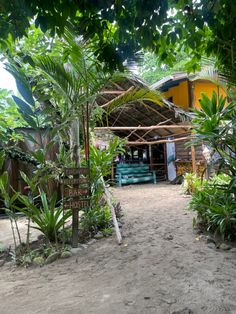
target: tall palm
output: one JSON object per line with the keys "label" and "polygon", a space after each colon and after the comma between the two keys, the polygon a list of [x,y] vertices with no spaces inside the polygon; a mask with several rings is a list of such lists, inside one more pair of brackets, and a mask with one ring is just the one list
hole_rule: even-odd
{"label": "tall palm", "polygon": [[[70,143],[73,159],[78,161],[79,151],[79,126],[81,126],[84,137],[84,142],[85,146],[89,147],[88,139],[89,117],[94,108],[97,106],[96,100],[102,89],[109,81],[122,79],[125,75],[129,75],[129,73],[122,74],[116,73],[112,75],[103,70],[103,66],[96,58],[91,48],[80,40],[76,38],[72,32],[67,30],[64,36],[64,63],[57,57],[41,56],[33,59],[36,66],[40,71],[45,82],[45,86],[52,85],[54,95],[59,96],[60,100],[57,105],[59,110],[68,121],[71,121],[70,126]],[[122,105],[130,103],[139,100],[149,100],[161,105],[161,96],[157,91],[146,88],[133,88],[133,89],[114,99],[107,104],[104,109],[109,113],[113,110]],[[88,159],[88,152],[85,152],[87,157]]]}

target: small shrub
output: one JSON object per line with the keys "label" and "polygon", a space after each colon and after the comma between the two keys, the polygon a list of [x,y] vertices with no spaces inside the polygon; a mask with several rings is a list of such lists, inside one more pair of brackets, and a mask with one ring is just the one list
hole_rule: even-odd
{"label": "small shrub", "polygon": [[109,206],[100,207],[102,206],[98,206],[89,209],[86,211],[84,213],[81,220],[81,226],[84,230],[88,231],[93,234],[100,230],[105,229],[109,227],[109,223],[111,219],[110,211],[108,207]]}
{"label": "small shrub", "polygon": [[196,190],[200,189],[202,185],[203,183],[204,185],[205,180],[201,180],[200,178],[195,175],[197,174],[190,173],[186,173],[184,176],[184,181],[182,185],[182,190],[184,194],[191,194]]}
{"label": "small shrub", "polygon": [[[228,192],[227,188],[230,182],[230,177],[226,175],[216,175],[210,180],[202,185],[201,188],[196,188],[193,193],[192,198],[189,205],[189,208],[197,213],[198,219],[201,223],[206,229],[220,234],[224,238],[232,238],[235,236],[236,228],[236,203],[233,194]],[[196,222],[196,219],[193,220]]]}
{"label": "small shrub", "polygon": [[17,208],[22,212],[34,222],[37,225],[31,227],[37,229],[43,233],[48,240],[53,242],[57,241],[59,232],[63,225],[66,221],[71,215],[71,211],[66,211],[64,214],[62,206],[56,206],[57,200],[57,195],[55,192],[49,200],[48,200],[45,192],[40,192],[40,205],[35,205],[32,200],[31,200],[26,196],[21,195],[19,198],[22,203],[25,207],[23,208]]}

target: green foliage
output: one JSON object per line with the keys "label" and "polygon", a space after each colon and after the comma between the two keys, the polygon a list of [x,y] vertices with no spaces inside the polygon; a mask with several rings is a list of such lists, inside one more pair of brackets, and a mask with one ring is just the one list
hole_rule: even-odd
{"label": "green foliage", "polygon": [[115,98],[112,100],[107,104],[106,105],[106,109],[108,113],[110,113],[118,107],[125,104],[127,106],[131,103],[135,101],[140,101],[144,100],[146,101],[150,101],[160,106],[162,105],[161,99],[161,95],[158,91],[154,89],[142,88],[135,88],[133,89],[127,93],[125,93],[119,97]]}
{"label": "green foliage", "polygon": [[234,238],[236,229],[236,202],[233,194],[227,193],[227,187],[230,182],[230,177],[225,175],[218,175],[207,181],[205,181],[201,187],[195,186],[194,191],[192,195],[192,200],[190,201],[189,208],[197,213],[198,217],[206,228],[211,231],[219,233],[223,237]]}
{"label": "green foliage", "polygon": [[206,0],[185,0],[181,1],[165,0],[152,1],[138,0],[108,2],[104,0],[83,2],[71,0],[69,4],[67,0],[45,2],[44,0],[21,1],[13,0],[8,2],[1,0],[0,33],[2,49],[7,49],[15,39],[29,34],[32,28],[30,21],[44,32],[55,37],[55,31],[59,37],[63,34],[69,21],[74,25],[77,31],[77,37],[82,36],[86,41],[90,41],[93,45],[96,56],[112,69],[121,69],[124,61],[131,64],[135,60],[140,60],[140,49],[150,50],[159,55],[159,60],[171,65],[177,60],[176,51],[183,51],[192,58],[187,64],[188,68],[195,70],[199,68],[199,60],[205,55],[216,55],[219,67],[223,66],[227,72],[235,72],[235,57],[231,57],[235,54],[235,38],[234,33],[236,17],[235,1],[225,0],[220,1]]}
{"label": "green foliage", "polygon": [[56,191],[49,199],[44,191],[40,192],[40,197],[39,204],[35,204],[35,201],[26,196],[22,195],[19,196],[19,201],[23,204],[23,208],[19,207],[18,209],[22,212],[34,222],[37,225],[31,227],[37,229],[42,232],[49,241],[57,241],[59,232],[63,225],[71,215],[71,211],[66,211],[63,215],[63,210],[62,206],[57,206],[57,196]]}
{"label": "green foliage", "polygon": [[209,145],[212,149],[212,154],[217,153],[219,158],[218,162],[220,166],[221,171],[231,176],[231,183],[229,187],[232,193],[235,189],[236,165],[236,159],[235,155],[236,147],[235,137],[236,131],[236,121],[235,100],[227,104],[226,99],[222,97],[218,98],[214,91],[210,100],[204,93],[200,102],[201,110],[195,110],[196,117],[193,121],[194,126],[193,130],[196,136],[196,137],[193,143],[201,143],[203,142]]}
{"label": "green foliage", "polygon": [[185,53],[181,52],[182,53],[177,53],[177,56],[175,56],[176,60],[172,66],[170,66],[167,64],[163,64],[163,62],[155,53],[151,52],[146,52],[144,54],[142,62],[140,62],[140,66],[138,70],[139,72],[140,77],[144,79],[147,83],[152,84],[163,78],[171,75],[175,72],[184,71],[189,70],[186,68],[186,64],[189,60],[189,56]]}
{"label": "green foliage", "polygon": [[17,240],[18,238],[18,243],[20,247],[20,252],[21,250],[21,246],[22,244],[20,232],[17,223],[17,217],[15,211],[15,205],[18,200],[20,193],[18,192],[11,194],[9,190],[10,189],[9,182],[9,177],[7,171],[4,171],[0,176],[0,196],[4,204],[5,205],[1,208],[5,211],[6,214],[9,218],[11,224],[11,228],[14,242],[15,250],[16,252],[17,244]]}
{"label": "green foliage", "polygon": [[93,207],[85,211],[82,217],[81,222],[81,227],[85,230],[94,234],[100,230],[101,230],[105,229],[109,227],[109,223],[111,219],[110,211],[108,207],[108,206],[98,206],[94,207]]}
{"label": "green foliage", "polygon": [[0,194],[3,199],[4,203],[4,208],[3,208],[6,212],[7,214],[11,214],[11,212],[14,206],[16,201],[21,193],[17,193],[19,192],[13,194],[13,197],[9,192],[9,178],[8,173],[9,172],[5,171],[1,174],[0,179]]}
{"label": "green foliage", "polygon": [[117,137],[113,137],[115,138],[109,142],[109,146],[105,149],[102,149],[98,147],[94,146],[90,146],[90,169],[92,182],[96,183],[101,177],[105,177],[109,175],[110,175],[113,161],[116,156],[120,153],[124,152],[124,141]]}
{"label": "green foliage", "polygon": [[199,189],[194,190],[192,201],[190,203],[190,208],[198,213],[199,217],[201,218],[208,229],[219,233],[224,237],[232,238],[235,234],[236,226],[236,163],[235,151],[236,147],[235,141],[236,121],[235,101],[227,104],[226,99],[222,97],[218,98],[214,91],[210,100],[204,93],[200,101],[201,111],[195,111],[196,117],[193,121],[194,125],[194,132],[196,136],[195,142],[201,143],[204,142],[213,150],[208,162],[212,166],[215,162],[213,157],[212,159],[213,154],[217,154],[217,160],[219,171],[224,174],[213,177]]}
{"label": "green foliage", "polygon": [[186,173],[184,176],[184,181],[182,185],[182,189],[183,193],[188,194],[192,194],[196,188],[198,191],[205,182],[204,180],[202,181],[196,174],[192,173]]}
{"label": "green foliage", "polygon": [[13,100],[12,100],[10,92],[4,89],[0,89],[0,109],[1,113],[0,118],[0,142],[5,144],[9,142],[10,141],[14,143],[15,142],[16,142],[22,138],[14,129],[25,125],[24,121],[21,117],[17,110],[17,107]]}
{"label": "green foliage", "polygon": [[60,36],[64,33],[69,21],[75,26],[77,32],[76,36],[82,36],[86,41],[90,40],[94,46],[94,51],[100,61],[101,60],[112,69],[123,68],[122,63],[126,60],[137,59],[137,53],[142,45],[145,48],[154,48],[157,50],[161,41],[159,28],[165,21],[168,8],[168,1],[151,2],[147,5],[145,0],[120,1],[112,3],[102,0],[98,2],[82,2],[74,0],[70,1],[69,6],[67,0],[45,2],[44,0],[22,1],[12,0],[11,3],[5,3],[1,7],[1,41],[2,47],[7,47],[12,40],[27,34],[27,30],[31,27],[29,21],[34,21],[35,26],[40,28],[43,32],[49,31],[52,37],[56,32]]}

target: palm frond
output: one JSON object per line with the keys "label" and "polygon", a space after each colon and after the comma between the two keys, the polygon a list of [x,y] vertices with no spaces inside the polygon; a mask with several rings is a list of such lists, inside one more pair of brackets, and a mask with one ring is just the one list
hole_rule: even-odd
{"label": "palm frond", "polygon": [[64,64],[57,59],[49,56],[41,56],[34,60],[35,64],[41,71],[44,77],[53,84],[53,85],[57,90],[69,103],[72,107],[73,102],[73,98],[74,98],[77,92],[78,94],[81,88],[80,82],[75,72],[73,67],[69,65],[64,66]]}
{"label": "palm frond", "polygon": [[5,68],[15,79],[18,91],[27,102],[29,104],[32,106],[36,105],[35,104],[32,93],[32,90],[27,78],[24,72],[21,68],[22,67],[18,66],[14,60],[10,60],[10,63],[5,64]]}
{"label": "palm frond", "polygon": [[162,106],[162,99],[161,95],[157,90],[153,90],[146,88],[130,87],[127,91],[105,104],[101,106],[104,110],[105,108],[108,113],[110,113],[119,107],[123,105],[131,104],[131,103],[139,101],[149,101],[158,105]]}

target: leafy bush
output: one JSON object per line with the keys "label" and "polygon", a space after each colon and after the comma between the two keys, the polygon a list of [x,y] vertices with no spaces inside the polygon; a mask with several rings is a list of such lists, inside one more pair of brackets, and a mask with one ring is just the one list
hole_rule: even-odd
{"label": "leafy bush", "polygon": [[232,238],[235,236],[236,228],[236,204],[233,193],[228,193],[228,186],[230,182],[231,178],[226,175],[217,175],[207,182],[205,181],[201,187],[202,188],[195,188],[189,206],[190,210],[196,211],[201,222],[205,227],[206,229],[220,234],[224,238]]}
{"label": "leafy bush", "polygon": [[34,204],[33,200],[26,196],[20,194],[19,198],[22,203],[25,207],[18,209],[22,212],[28,217],[32,219],[32,221],[37,225],[31,227],[41,231],[46,237],[50,241],[57,241],[59,231],[68,218],[71,216],[71,211],[66,211],[63,215],[63,210],[62,206],[57,206],[56,201],[57,203],[57,195],[55,192],[49,200],[48,200],[45,192],[40,192],[40,200],[39,205]]}
{"label": "leafy bush", "polygon": [[184,176],[184,181],[182,185],[182,189],[183,193],[187,194],[191,194],[193,193],[195,189],[200,189],[201,185],[202,187],[203,182],[196,174],[190,173],[186,173]]}
{"label": "leafy bush", "polygon": [[81,220],[81,226],[83,229],[88,231],[94,234],[100,230],[101,230],[105,229],[109,227],[109,223],[111,219],[111,215],[108,206],[103,206],[105,207],[100,206],[96,206],[85,211]]}

